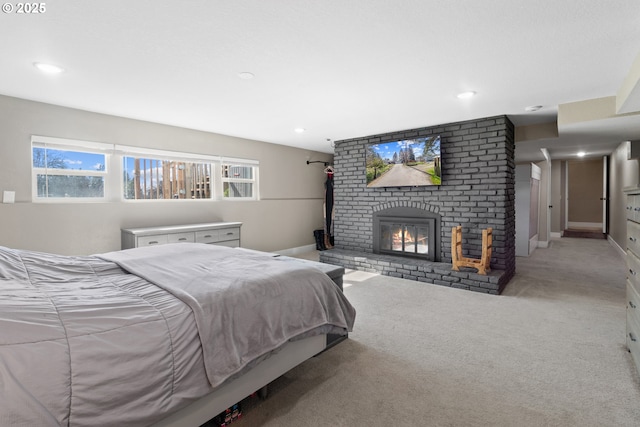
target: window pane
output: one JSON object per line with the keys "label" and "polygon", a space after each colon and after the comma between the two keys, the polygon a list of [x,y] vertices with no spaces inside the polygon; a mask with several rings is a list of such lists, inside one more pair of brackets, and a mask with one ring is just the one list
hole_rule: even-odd
{"label": "window pane", "polygon": [[124,185],[123,192],[125,199],[135,200],[146,199],[194,199],[211,198],[211,192],[210,179],[212,168],[210,164],[144,158],[124,157],[123,161],[124,169],[123,181]]}
{"label": "window pane", "polygon": [[403,228],[401,224],[393,224],[391,229],[392,239],[392,251],[403,251]]}
{"label": "window pane", "polygon": [[417,253],[422,254],[428,254],[429,242],[429,230],[427,226],[419,226],[418,228],[416,242]]}
{"label": "window pane", "polygon": [[249,166],[224,165],[222,169],[222,174],[223,178],[238,179],[253,179],[253,167]]}
{"label": "window pane", "polygon": [[78,151],[60,150],[56,150],[48,148],[42,148],[34,147],[32,155],[33,159],[33,166],[39,168],[62,169],[66,169],[86,171],[106,171],[106,154],[92,153]]}
{"label": "window pane", "polygon": [[412,253],[416,252],[416,236],[415,227],[411,225],[404,225],[403,235],[404,251]]}
{"label": "window pane", "polygon": [[250,197],[249,198],[253,197],[253,183],[231,182],[224,182],[223,187],[224,197],[227,198]]}
{"label": "window pane", "polygon": [[60,198],[100,198],[104,197],[104,178],[101,176],[79,176],[49,175],[37,174],[37,191],[38,197],[45,198],[51,197]]}
{"label": "window pane", "polygon": [[383,250],[391,250],[392,233],[389,225],[385,225],[383,224],[380,228],[381,235],[380,239],[380,249]]}

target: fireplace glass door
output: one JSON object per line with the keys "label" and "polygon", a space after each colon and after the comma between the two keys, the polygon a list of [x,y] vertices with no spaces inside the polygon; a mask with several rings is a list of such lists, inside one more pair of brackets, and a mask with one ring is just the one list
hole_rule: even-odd
{"label": "fireplace glass door", "polygon": [[428,256],[429,252],[429,228],[427,224],[416,225],[412,224],[394,223],[389,223],[381,222],[380,243],[380,250],[385,252],[400,253],[410,255]]}

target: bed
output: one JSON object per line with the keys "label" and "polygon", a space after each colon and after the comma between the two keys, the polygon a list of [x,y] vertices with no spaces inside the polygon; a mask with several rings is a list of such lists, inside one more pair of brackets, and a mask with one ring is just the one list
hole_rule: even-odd
{"label": "bed", "polygon": [[307,263],[297,263],[259,252],[195,243],[180,243],[112,252],[90,256],[64,256],[0,247],[0,426],[81,426],[96,425],[145,426],[199,425],[294,367],[325,349],[326,334],[347,334],[353,327],[356,312],[335,283],[320,270]]}

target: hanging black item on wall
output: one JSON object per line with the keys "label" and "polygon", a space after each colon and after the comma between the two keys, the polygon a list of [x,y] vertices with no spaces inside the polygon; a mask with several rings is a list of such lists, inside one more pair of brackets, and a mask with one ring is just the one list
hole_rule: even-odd
{"label": "hanging black item on wall", "polygon": [[334,245],[333,232],[333,208],[334,204],[333,185],[333,168],[329,165],[325,170],[327,177],[325,184],[324,218],[324,245],[327,250]]}

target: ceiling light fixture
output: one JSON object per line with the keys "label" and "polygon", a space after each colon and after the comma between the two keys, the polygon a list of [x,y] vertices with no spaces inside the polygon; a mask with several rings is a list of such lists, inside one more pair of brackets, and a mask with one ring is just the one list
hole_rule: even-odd
{"label": "ceiling light fixture", "polygon": [[460,99],[466,99],[471,98],[476,95],[476,92],[474,91],[466,91],[468,92],[463,92],[458,94],[457,97]]}
{"label": "ceiling light fixture", "polygon": [[65,70],[64,69],[58,66],[51,64],[36,62],[33,65],[38,69],[43,72],[51,74],[56,74],[61,73]]}
{"label": "ceiling light fixture", "polygon": [[241,72],[237,74],[240,79],[247,80],[253,79],[255,76],[253,73],[249,72]]}
{"label": "ceiling light fixture", "polygon": [[530,112],[534,112],[539,110],[543,108],[541,105],[535,105],[533,106],[529,106],[525,108],[525,111]]}
{"label": "ceiling light fixture", "polygon": [[296,128],[293,130],[297,133],[301,133],[305,132],[305,129],[303,128]]}
{"label": "ceiling light fixture", "polygon": [[584,157],[586,154],[587,153],[583,151],[579,151],[576,155],[579,157]]}

